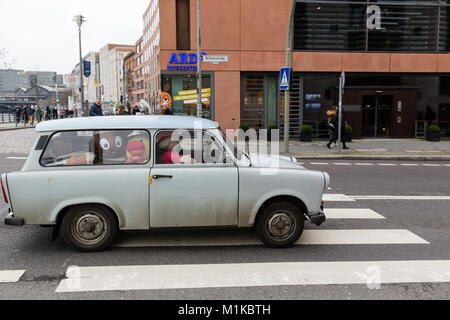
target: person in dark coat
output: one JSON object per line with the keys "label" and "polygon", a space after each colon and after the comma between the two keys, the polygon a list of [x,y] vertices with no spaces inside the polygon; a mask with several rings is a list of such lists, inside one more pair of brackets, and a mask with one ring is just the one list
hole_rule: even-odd
{"label": "person in dark coat", "polygon": [[[330,141],[327,145],[328,148],[331,149],[331,145],[333,142],[338,140],[339,136],[339,108],[336,112],[336,114],[333,118],[330,123],[332,123],[336,129],[334,131],[330,131],[332,132],[331,138],[330,136]],[[342,111],[342,120],[341,137],[344,151],[349,149],[346,145],[346,122],[344,118],[344,114]]]}
{"label": "person in dark coat", "polygon": [[103,113],[101,105],[101,99],[97,99],[96,103],[93,104],[90,109],[89,116],[92,117],[103,116]]}

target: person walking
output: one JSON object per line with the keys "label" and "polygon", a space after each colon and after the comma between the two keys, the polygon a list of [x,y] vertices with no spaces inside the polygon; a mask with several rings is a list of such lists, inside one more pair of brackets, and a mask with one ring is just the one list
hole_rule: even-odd
{"label": "person walking", "polygon": [[103,116],[102,106],[101,103],[101,99],[97,99],[95,103],[91,106],[89,114],[90,118],[91,117]]}
{"label": "person walking", "polygon": [[32,106],[26,109],[26,115],[28,119],[28,121],[32,127],[34,125],[34,121],[33,121],[35,113],[35,112]]}
{"label": "person walking", "polygon": [[331,110],[327,111],[328,122],[328,126],[330,138],[329,148],[331,148],[331,145],[334,141],[335,146],[337,143],[335,137],[336,128],[332,122],[334,118],[337,114],[338,107],[337,106],[333,106]]}
{"label": "person walking", "polygon": [[42,109],[38,106],[38,107],[36,111],[36,119],[39,124],[42,120],[43,113]]}
{"label": "person walking", "polygon": [[[337,141],[339,137],[339,107],[336,111],[336,114],[330,122],[330,131],[333,131],[333,134],[331,135],[329,143],[327,145],[328,148],[331,149],[331,145],[332,143]],[[344,117],[344,113],[342,113],[342,121],[341,136],[341,140],[343,145],[343,149],[345,150],[349,150],[349,149],[346,144],[346,122]]]}
{"label": "person walking", "polygon": [[22,110],[20,106],[16,106],[15,114],[16,120],[16,126],[18,126],[20,124],[21,120]]}

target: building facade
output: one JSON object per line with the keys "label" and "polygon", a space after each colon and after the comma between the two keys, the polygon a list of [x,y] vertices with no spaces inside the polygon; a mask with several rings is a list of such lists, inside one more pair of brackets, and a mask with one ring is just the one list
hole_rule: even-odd
{"label": "building facade", "polygon": [[135,45],[128,45],[108,44],[99,50],[99,58],[100,76],[102,88],[102,101],[111,108],[113,108],[114,104],[122,100],[124,95],[123,70],[123,60],[128,54],[134,50]]}
{"label": "building facade", "polygon": [[[418,122],[427,118],[427,108],[433,111],[435,120],[450,124],[450,0],[395,1],[391,0],[323,0],[319,1],[297,0],[294,18],[291,65],[293,69],[291,80],[290,119],[291,137],[299,137],[302,124],[311,124],[319,137],[328,135],[326,112],[339,101],[339,77],[343,71],[346,75],[346,84],[343,102],[346,120],[353,128],[353,137],[415,137]],[[267,128],[273,123],[283,130],[285,114],[284,91],[280,90],[280,68],[286,67],[286,38],[292,0],[210,0],[201,2],[202,55],[221,55],[223,63],[203,62],[203,113],[205,117],[218,121],[223,128],[237,128],[244,123],[256,129]],[[143,65],[145,80],[145,98],[149,103],[155,94],[158,102],[162,92],[170,95],[174,112],[180,115],[196,115],[197,100],[195,96],[197,88],[196,75],[197,21],[196,0],[152,0],[144,14]]]}

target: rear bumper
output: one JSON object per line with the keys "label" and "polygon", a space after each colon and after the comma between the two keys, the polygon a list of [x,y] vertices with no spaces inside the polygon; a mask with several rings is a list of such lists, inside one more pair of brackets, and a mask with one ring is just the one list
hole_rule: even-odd
{"label": "rear bumper", "polygon": [[20,218],[18,218],[14,217],[14,213],[11,213],[6,216],[4,221],[5,225],[19,227],[24,226],[24,219]]}

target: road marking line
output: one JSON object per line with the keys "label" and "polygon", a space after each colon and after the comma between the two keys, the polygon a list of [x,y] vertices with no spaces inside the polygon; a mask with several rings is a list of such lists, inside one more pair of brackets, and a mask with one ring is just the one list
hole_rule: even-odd
{"label": "road marking line", "polygon": [[425,167],[440,167],[443,165],[437,164],[421,164]]}
{"label": "road marking line", "polygon": [[415,166],[416,167],[421,165],[418,164],[399,164],[402,166]]}
{"label": "road marking line", "polygon": [[326,202],[354,202],[355,200],[343,194],[324,194],[323,196],[323,200]]}
{"label": "road marking line", "polygon": [[[163,232],[157,233],[155,232],[135,233],[124,236],[112,246],[120,248],[161,247],[206,247],[229,246],[262,246],[262,243],[253,232],[246,231],[224,232],[217,231],[213,233],[209,232],[185,232],[171,233]],[[428,242],[407,230],[305,230],[301,238],[295,245],[342,245],[405,244],[429,244]]]}
{"label": "road marking line", "polygon": [[25,157],[7,157],[8,160],[26,160],[29,158]]}
{"label": "road marking line", "polygon": [[18,282],[25,272],[27,270],[15,270],[13,271],[0,271],[0,283],[13,283]]}
{"label": "road marking line", "polygon": [[188,289],[246,287],[289,286],[320,285],[372,285],[410,283],[450,283],[450,261],[445,259],[440,261],[371,261],[325,262],[297,262],[263,263],[219,264],[132,266],[77,267],[68,268],[66,275],[68,278],[61,281],[55,293],[83,292],[114,291]]}
{"label": "road marking line", "polygon": [[340,166],[350,166],[353,164],[349,163],[333,163],[333,165]]}
{"label": "road marking line", "polygon": [[329,163],[309,163],[312,165],[329,165]]}
{"label": "road marking line", "polygon": [[370,209],[324,209],[327,219],[384,219],[386,218],[380,215],[376,212]]}
{"label": "road marking line", "polygon": [[377,165],[381,166],[397,166],[397,164],[387,163],[381,163]]}
{"label": "road marking line", "polygon": [[450,196],[395,196],[373,195],[358,195],[356,196],[347,196],[350,198],[356,201],[361,200],[450,200]]}
{"label": "road marking line", "polygon": [[370,163],[355,163],[355,165],[360,166],[374,166],[374,164]]}

